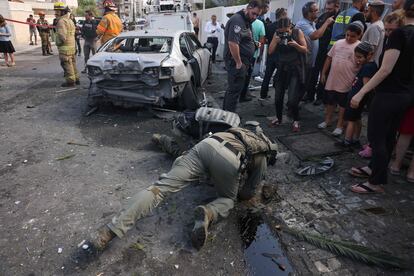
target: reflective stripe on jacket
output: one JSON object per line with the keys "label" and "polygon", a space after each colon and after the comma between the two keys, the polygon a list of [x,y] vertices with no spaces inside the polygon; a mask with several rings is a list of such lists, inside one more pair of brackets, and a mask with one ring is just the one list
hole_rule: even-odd
{"label": "reflective stripe on jacket", "polygon": [[101,36],[101,43],[103,44],[112,38],[118,36],[121,32],[123,28],[122,22],[119,18],[114,12],[110,12],[110,13],[105,14],[97,27],[97,28],[96,32],[98,36]]}
{"label": "reflective stripe on jacket", "polygon": [[75,54],[76,50],[75,45],[75,26],[73,22],[70,18],[70,14],[68,13],[65,15],[61,16],[58,20],[56,27],[57,31],[56,41],[56,45],[58,48],[60,54],[69,55],[71,55]]}
{"label": "reflective stripe on jacket", "polygon": [[355,14],[360,13],[355,7],[352,7],[348,9],[339,13],[336,19],[332,29],[332,35],[331,40],[329,46],[332,47],[335,43],[337,41],[341,39],[345,38],[346,29],[350,23],[352,18]]}

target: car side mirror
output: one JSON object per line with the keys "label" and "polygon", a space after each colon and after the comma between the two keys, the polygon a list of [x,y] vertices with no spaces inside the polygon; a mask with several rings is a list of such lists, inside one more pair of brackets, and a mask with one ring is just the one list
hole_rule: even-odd
{"label": "car side mirror", "polygon": [[204,45],[204,48],[208,48],[206,49],[211,50],[213,48],[213,44],[208,42],[207,41]]}

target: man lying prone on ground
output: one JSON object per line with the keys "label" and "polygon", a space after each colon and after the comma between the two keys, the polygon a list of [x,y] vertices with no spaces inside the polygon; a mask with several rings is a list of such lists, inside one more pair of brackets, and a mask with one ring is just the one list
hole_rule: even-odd
{"label": "man lying prone on ground", "polygon": [[[88,241],[81,246],[73,259],[78,264],[89,258],[88,262],[92,260],[91,256],[95,256],[106,248],[111,240],[117,237],[122,238],[134,225],[137,220],[144,217],[166,197],[170,194],[177,192],[204,176],[208,175],[214,185],[218,198],[205,205],[200,205],[195,208],[194,226],[191,235],[192,245],[198,250],[206,243],[209,225],[218,219],[227,217],[237,199],[248,200],[254,196],[258,186],[264,178],[268,165],[275,165],[277,150],[277,146],[263,132],[259,126],[255,132],[242,128],[231,128],[224,132],[219,132],[201,141],[183,155],[175,160],[170,171],[160,176],[159,180],[152,185],[134,195],[129,206],[113,218],[111,222],[99,229],[97,238],[92,241]],[[240,186],[240,176],[244,173],[248,174],[244,185]]]}

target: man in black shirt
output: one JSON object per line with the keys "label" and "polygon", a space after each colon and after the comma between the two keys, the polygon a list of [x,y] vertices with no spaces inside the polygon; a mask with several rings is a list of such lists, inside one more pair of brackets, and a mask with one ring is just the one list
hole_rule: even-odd
{"label": "man in black shirt", "polygon": [[237,103],[244,85],[247,74],[255,49],[255,45],[252,34],[251,28],[251,24],[257,17],[261,13],[262,3],[257,0],[251,0],[245,9],[234,14],[227,23],[225,29],[225,42],[223,55],[228,76],[228,88],[227,88],[223,103],[223,109],[228,111],[235,112],[237,107]]}
{"label": "man in black shirt", "polygon": [[81,35],[84,40],[85,40],[84,45],[84,56],[85,68],[82,72],[82,73],[86,73],[86,64],[89,58],[90,54],[91,51],[93,56],[94,55],[96,51],[96,47],[97,35],[96,33],[97,23],[93,18],[93,13],[90,11],[86,11],[85,14],[85,20],[82,26],[81,31]]}

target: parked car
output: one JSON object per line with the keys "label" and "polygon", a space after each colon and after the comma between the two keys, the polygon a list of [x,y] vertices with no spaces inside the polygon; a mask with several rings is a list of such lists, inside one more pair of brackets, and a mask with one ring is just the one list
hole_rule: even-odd
{"label": "parked car", "polygon": [[96,55],[89,59],[87,63],[88,74],[90,81],[90,85],[88,97],[90,106],[105,102],[111,102],[116,105],[127,106],[140,106],[148,104],[157,106],[174,105],[186,109],[195,109],[199,107],[202,98],[197,88],[201,87],[208,77],[211,64],[211,55],[208,47],[203,47],[194,34],[184,31],[154,30],[150,29],[122,33],[117,37],[109,41],[100,47]]}

